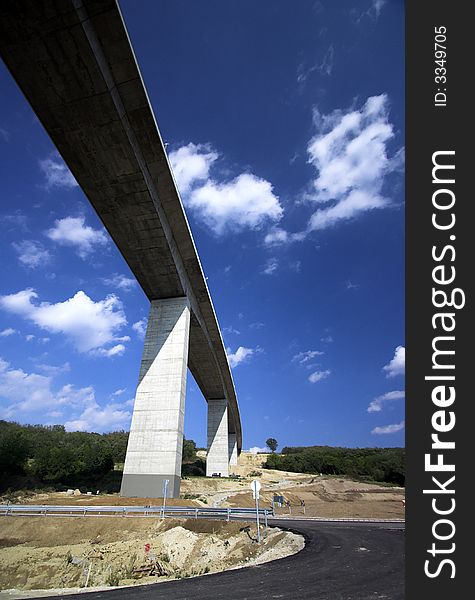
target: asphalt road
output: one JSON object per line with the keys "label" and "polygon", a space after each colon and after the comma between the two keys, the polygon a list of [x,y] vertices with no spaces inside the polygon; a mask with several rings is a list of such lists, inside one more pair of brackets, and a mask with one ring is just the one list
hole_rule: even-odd
{"label": "asphalt road", "polygon": [[396,600],[404,598],[404,525],[356,523],[328,523],[304,521],[275,520],[273,524],[303,534],[306,539],[306,546],[301,552],[289,557],[261,565],[177,581],[97,592],[69,595],[68,599],[78,598],[84,599],[124,600],[128,598],[143,600],[266,600],[274,599],[303,600]]}

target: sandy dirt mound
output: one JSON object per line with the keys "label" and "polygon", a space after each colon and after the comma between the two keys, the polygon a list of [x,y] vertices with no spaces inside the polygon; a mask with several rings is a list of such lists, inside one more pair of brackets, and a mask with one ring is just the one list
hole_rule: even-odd
{"label": "sandy dirt mound", "polygon": [[[274,528],[262,532],[263,540],[260,545],[255,542],[255,526],[251,525],[249,531],[243,531],[244,523],[192,520],[185,521],[132,518],[125,519],[109,517],[100,518],[6,517],[0,520],[0,590],[41,590],[91,588],[141,584],[193,576],[274,560],[299,551],[303,546],[303,537]],[[1,598],[23,597],[21,593],[6,592],[0,593]]]}

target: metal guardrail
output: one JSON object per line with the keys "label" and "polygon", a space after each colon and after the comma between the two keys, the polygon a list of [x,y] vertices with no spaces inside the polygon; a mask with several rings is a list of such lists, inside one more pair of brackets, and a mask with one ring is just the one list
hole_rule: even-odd
{"label": "metal guardrail", "polygon": [[[34,505],[6,504],[0,506],[0,516],[57,516],[66,517],[89,516],[111,516],[134,517],[179,517],[196,518],[216,517],[225,518],[228,522],[231,518],[244,516],[255,517],[257,512],[255,508],[224,508],[202,507],[158,506],[87,506],[73,505],[69,506],[57,505]],[[268,517],[274,515],[273,509],[261,508],[259,512],[259,517],[263,517],[266,527]]]}

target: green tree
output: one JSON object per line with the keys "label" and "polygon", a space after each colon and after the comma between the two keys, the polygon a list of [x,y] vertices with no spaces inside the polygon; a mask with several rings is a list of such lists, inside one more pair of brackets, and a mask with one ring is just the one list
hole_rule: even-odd
{"label": "green tree", "polygon": [[182,462],[193,462],[197,460],[196,449],[196,444],[193,440],[189,440],[184,437],[183,442]]}
{"label": "green tree", "polygon": [[27,437],[20,427],[13,426],[0,429],[0,474],[8,474],[10,475],[23,474],[26,461],[29,455],[30,447]]}
{"label": "green tree", "polygon": [[266,441],[266,445],[271,451],[273,453],[275,452],[278,446],[278,443],[276,439],[272,438],[268,438]]}

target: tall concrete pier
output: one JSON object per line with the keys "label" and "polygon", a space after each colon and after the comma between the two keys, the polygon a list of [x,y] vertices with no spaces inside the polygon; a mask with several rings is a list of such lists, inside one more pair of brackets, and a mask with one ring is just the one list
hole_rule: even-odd
{"label": "tall concrete pier", "polygon": [[184,419],[186,365],[190,369],[209,406],[208,431],[208,474],[228,474],[229,462],[235,461],[242,447],[241,423],[235,389],[217,319],[193,239],[141,75],[116,0],[56,0],[50,3],[31,0],[0,1],[0,54],[42,124],[103,223],[151,303],[150,315],[142,361],[122,486],[123,496],[160,496],[163,479],[169,479],[171,495],[178,496]]}
{"label": "tall concrete pier", "polygon": [[190,314],[186,298],[152,301],[150,311],[128,444],[120,495],[127,496],[152,497],[161,495],[164,481],[169,480],[168,492],[173,497],[179,496],[185,409],[185,396]]}
{"label": "tall concrete pier", "polygon": [[208,449],[207,455],[206,476],[212,476],[216,474],[226,478],[229,474],[229,452],[228,429],[228,404],[226,399],[220,399],[218,400],[208,400],[208,407],[207,447]]}

